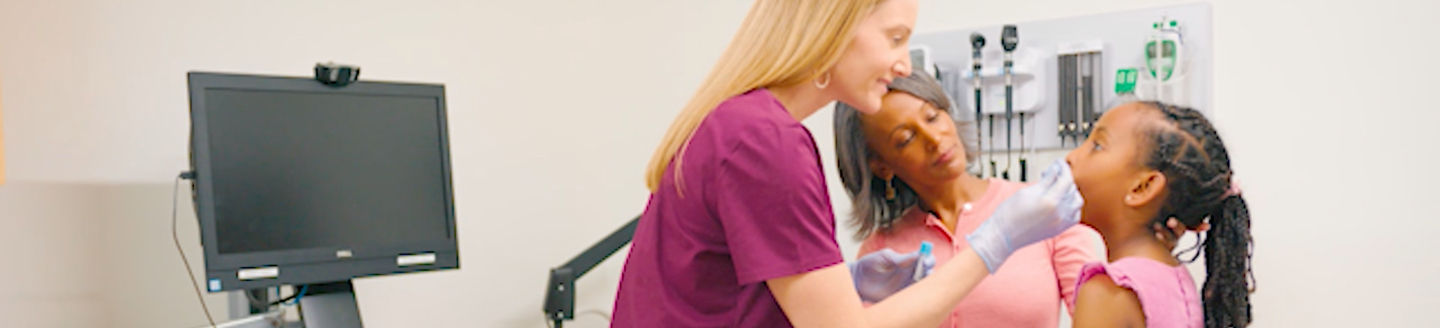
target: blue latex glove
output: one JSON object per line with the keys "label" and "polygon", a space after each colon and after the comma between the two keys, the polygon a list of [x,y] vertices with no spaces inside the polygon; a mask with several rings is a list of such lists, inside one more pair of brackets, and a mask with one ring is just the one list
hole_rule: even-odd
{"label": "blue latex glove", "polygon": [[856,288],[862,300],[866,302],[876,303],[891,295],[896,293],[928,275],[935,265],[935,258],[930,250],[931,246],[928,242],[923,242],[920,249],[915,252],[902,254],[888,248],[864,256],[849,265]]}
{"label": "blue latex glove", "polygon": [[1043,174],[1039,181],[1018,191],[997,207],[993,215],[967,237],[969,244],[986,264],[988,270],[993,274],[1014,251],[1032,243],[1058,235],[1078,222],[1083,201],[1075,186],[1068,164],[1061,159],[1052,164]]}

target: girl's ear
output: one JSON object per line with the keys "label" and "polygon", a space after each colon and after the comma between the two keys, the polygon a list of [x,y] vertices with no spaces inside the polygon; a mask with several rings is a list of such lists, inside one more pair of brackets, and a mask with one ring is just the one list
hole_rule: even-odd
{"label": "girl's ear", "polygon": [[1124,204],[1131,207],[1143,207],[1151,204],[1156,201],[1162,200],[1167,182],[1166,176],[1161,172],[1154,170],[1146,170],[1139,174],[1137,178],[1133,180],[1123,199]]}

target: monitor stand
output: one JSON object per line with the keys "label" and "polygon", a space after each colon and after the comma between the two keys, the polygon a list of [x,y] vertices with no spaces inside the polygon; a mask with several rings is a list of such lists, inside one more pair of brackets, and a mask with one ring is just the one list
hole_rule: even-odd
{"label": "monitor stand", "polygon": [[339,282],[333,282],[307,285],[305,295],[301,295],[299,306],[302,320],[306,328],[361,328],[362,324],[352,284],[349,280]]}

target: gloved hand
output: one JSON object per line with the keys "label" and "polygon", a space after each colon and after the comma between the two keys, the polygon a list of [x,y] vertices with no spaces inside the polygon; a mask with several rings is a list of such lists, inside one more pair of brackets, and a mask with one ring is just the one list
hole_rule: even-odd
{"label": "gloved hand", "polygon": [[993,274],[1014,251],[1032,243],[1058,235],[1078,222],[1083,201],[1075,186],[1068,164],[1062,159],[1052,164],[1043,174],[1039,181],[1018,191],[1001,204],[987,220],[972,233],[966,237],[970,245],[986,264],[988,270]]}
{"label": "gloved hand", "polygon": [[935,258],[929,250],[929,242],[923,243],[921,249],[914,252],[902,254],[888,248],[863,256],[849,265],[856,288],[862,300],[866,302],[875,303],[901,290],[928,275],[935,265]]}

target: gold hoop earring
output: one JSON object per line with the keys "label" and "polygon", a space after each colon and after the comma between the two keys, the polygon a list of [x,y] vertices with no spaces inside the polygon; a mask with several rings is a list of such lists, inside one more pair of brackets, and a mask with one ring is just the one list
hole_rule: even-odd
{"label": "gold hoop earring", "polygon": [[885,198],[888,200],[893,200],[896,196],[896,190],[892,184],[893,179],[886,179],[886,187]]}
{"label": "gold hoop earring", "polygon": [[823,77],[823,82],[819,79],[814,80],[814,84],[817,88],[821,89],[825,89],[829,85],[831,81],[831,73],[827,71]]}

